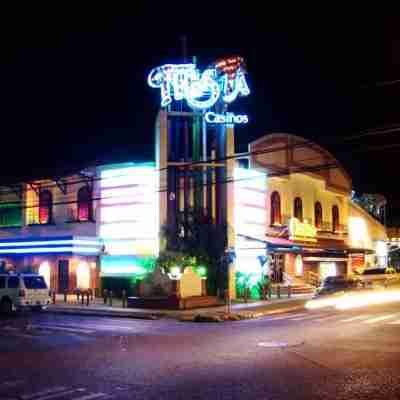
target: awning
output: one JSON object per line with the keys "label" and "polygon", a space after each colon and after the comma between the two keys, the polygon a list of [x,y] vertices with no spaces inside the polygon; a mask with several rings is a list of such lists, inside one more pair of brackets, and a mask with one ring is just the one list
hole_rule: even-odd
{"label": "awning", "polygon": [[298,245],[291,240],[283,238],[268,236],[266,236],[265,241],[267,245],[267,249],[271,251],[280,252],[290,252],[299,253],[302,251],[302,247]]}
{"label": "awning", "polygon": [[281,238],[276,237],[266,236],[266,240],[267,244],[274,246],[287,247],[291,247],[295,245],[296,244],[292,241],[287,239]]}
{"label": "awning", "polygon": [[239,234],[237,236],[242,239],[247,243],[247,248],[255,249],[256,248],[260,249],[264,248],[271,251],[291,252],[300,253],[303,247],[299,246],[292,241],[287,239],[269,236],[265,236],[265,239],[254,238]]}

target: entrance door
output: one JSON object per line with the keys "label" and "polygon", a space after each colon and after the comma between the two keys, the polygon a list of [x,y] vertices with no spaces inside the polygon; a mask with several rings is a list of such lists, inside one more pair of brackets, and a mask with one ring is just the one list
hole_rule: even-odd
{"label": "entrance door", "polygon": [[272,266],[272,275],[271,280],[275,283],[281,283],[283,282],[284,262],[284,254],[277,253],[272,255],[273,259]]}
{"label": "entrance door", "polygon": [[68,290],[69,286],[69,261],[67,260],[59,260],[58,265],[58,289],[59,293],[63,293]]}

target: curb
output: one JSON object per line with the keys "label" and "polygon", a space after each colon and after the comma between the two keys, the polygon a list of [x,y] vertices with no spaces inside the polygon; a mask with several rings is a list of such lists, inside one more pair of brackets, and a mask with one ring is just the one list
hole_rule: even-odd
{"label": "curb", "polygon": [[304,304],[291,307],[282,307],[270,310],[260,311],[256,311],[246,310],[234,312],[228,314],[225,312],[217,312],[212,314],[202,313],[180,315],[177,313],[149,313],[127,312],[92,310],[87,310],[71,308],[47,308],[44,312],[48,313],[70,315],[74,315],[100,317],[133,319],[149,320],[168,319],[173,319],[182,322],[218,322],[237,321],[261,318],[270,315],[279,314],[287,312],[291,312],[304,309]]}
{"label": "curb", "polygon": [[219,314],[212,314],[210,315],[204,314],[186,315],[179,318],[179,321],[184,322],[217,322],[238,321],[250,319],[255,319],[264,317],[270,315],[279,314],[287,312],[291,312],[305,309],[303,304],[295,307],[285,308],[281,308],[274,310],[266,311],[242,312],[227,314],[217,315]]}
{"label": "curb", "polygon": [[49,313],[69,315],[91,316],[98,317],[121,318],[134,319],[151,320],[155,320],[166,317],[164,314],[149,314],[129,313],[107,312],[96,311],[90,310],[86,311],[82,310],[66,309],[57,309],[59,310],[52,309],[50,310],[48,309],[44,312]]}

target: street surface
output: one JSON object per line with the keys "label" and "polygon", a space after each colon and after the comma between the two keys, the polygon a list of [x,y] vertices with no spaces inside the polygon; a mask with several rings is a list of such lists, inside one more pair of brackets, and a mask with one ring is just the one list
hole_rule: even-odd
{"label": "street surface", "polygon": [[400,303],[342,311],[331,309],[308,310],[279,314],[255,320],[219,323],[186,323],[173,320],[142,320],[73,316],[37,313],[0,318],[0,399],[39,400],[173,399],[400,399]]}

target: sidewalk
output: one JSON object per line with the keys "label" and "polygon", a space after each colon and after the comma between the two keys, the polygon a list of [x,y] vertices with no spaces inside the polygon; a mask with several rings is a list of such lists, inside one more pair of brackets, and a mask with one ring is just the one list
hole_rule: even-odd
{"label": "sidewalk", "polygon": [[62,296],[58,297],[55,304],[49,306],[46,312],[74,315],[96,316],[125,318],[148,319],[170,318],[183,321],[206,322],[220,322],[224,320],[237,320],[255,318],[270,314],[292,311],[304,308],[304,304],[311,297],[308,295],[299,295],[288,298],[273,299],[266,301],[254,301],[246,303],[238,302],[233,303],[231,307],[231,312],[228,316],[226,305],[213,307],[183,310],[146,309],[132,308],[122,308],[122,301],[119,299],[113,299],[113,306],[105,305],[102,299],[97,298],[90,302],[88,306],[78,303],[75,296],[68,296],[66,304]]}

